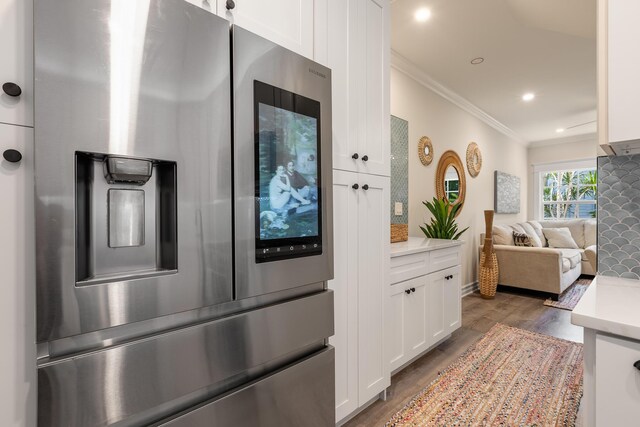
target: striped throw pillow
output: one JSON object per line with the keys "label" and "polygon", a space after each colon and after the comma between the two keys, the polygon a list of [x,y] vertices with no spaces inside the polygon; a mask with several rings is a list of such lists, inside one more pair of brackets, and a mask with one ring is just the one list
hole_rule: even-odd
{"label": "striped throw pillow", "polygon": [[514,231],[513,235],[515,246],[528,247],[532,247],[533,245],[530,238],[527,234]]}

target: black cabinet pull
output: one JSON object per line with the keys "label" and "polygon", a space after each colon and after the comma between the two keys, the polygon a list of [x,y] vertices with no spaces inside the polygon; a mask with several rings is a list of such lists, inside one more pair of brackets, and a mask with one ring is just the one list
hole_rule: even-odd
{"label": "black cabinet pull", "polygon": [[359,184],[356,183],[352,185],[352,188],[355,190],[359,189]]}
{"label": "black cabinet pull", "polygon": [[633,366],[637,369],[640,370],[640,360],[639,360],[635,362]]}
{"label": "black cabinet pull", "polygon": [[356,159],[360,158],[359,157],[358,153],[354,153],[352,156],[352,159],[356,160]]}
{"label": "black cabinet pull", "polygon": [[14,149],[8,149],[3,152],[3,156],[5,160],[12,163],[16,163],[21,161],[22,159],[22,154],[18,151]]}
{"label": "black cabinet pull", "polygon": [[14,97],[18,97],[21,95],[22,91],[19,85],[16,84],[12,82],[7,82],[2,85],[2,87],[3,91],[8,95]]}
{"label": "black cabinet pull", "polygon": [[227,10],[231,10],[235,8],[235,2],[232,0],[227,0],[226,3],[226,8]]}
{"label": "black cabinet pull", "polygon": [[368,161],[368,155],[364,155],[362,158],[363,163],[364,162]]}
{"label": "black cabinet pull", "polygon": [[411,290],[410,289],[406,289],[405,292],[406,294],[410,294],[411,292]]}
{"label": "black cabinet pull", "polygon": [[417,290],[413,287],[411,288],[410,289],[411,292],[415,292]]}
{"label": "black cabinet pull", "polygon": [[366,190],[370,189],[369,188],[368,184],[364,184],[362,187],[362,189],[366,191]]}

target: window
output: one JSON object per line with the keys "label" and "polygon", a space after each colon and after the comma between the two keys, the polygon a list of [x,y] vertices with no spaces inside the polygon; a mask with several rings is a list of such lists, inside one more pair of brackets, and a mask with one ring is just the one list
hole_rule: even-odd
{"label": "window", "polygon": [[543,219],[579,218],[596,218],[597,172],[595,168],[585,168],[581,169],[544,171],[540,173],[540,203]]}

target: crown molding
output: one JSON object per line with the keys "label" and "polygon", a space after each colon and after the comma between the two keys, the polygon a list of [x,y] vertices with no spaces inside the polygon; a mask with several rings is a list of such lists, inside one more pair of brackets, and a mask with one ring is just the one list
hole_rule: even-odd
{"label": "crown molding", "polygon": [[391,52],[391,67],[401,72],[442,97],[453,104],[470,114],[506,136],[525,146],[529,145],[527,141],[514,131],[494,118],[490,115],[457,93],[438,82],[422,70],[415,64],[392,49]]}
{"label": "crown molding", "polygon": [[572,143],[583,142],[590,142],[597,146],[597,133],[595,132],[588,133],[563,137],[544,140],[533,141],[529,145],[530,148],[549,146],[556,145]]}

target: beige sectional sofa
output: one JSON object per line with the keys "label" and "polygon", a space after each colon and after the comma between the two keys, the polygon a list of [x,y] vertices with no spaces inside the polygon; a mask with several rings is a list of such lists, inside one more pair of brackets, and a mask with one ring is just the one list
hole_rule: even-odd
{"label": "beige sectional sofa", "polygon": [[[596,269],[596,221],[592,219],[574,219],[570,220],[529,221],[510,225],[496,225],[493,230],[494,234],[493,238],[499,266],[499,284],[504,285],[541,291],[559,295],[577,279],[581,274],[595,275]],[[549,247],[544,232],[545,228],[568,228],[573,239],[578,247],[577,249]],[[513,231],[526,234],[531,237],[532,242],[537,247],[528,247],[514,246]],[[483,234],[480,242],[484,242]]]}

